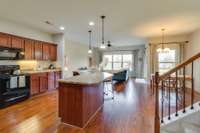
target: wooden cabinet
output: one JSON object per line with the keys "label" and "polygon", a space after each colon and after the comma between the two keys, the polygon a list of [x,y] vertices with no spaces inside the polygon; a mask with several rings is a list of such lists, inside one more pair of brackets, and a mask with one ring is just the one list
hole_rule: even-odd
{"label": "wooden cabinet", "polygon": [[52,61],[56,61],[57,59],[57,45],[52,44],[48,46],[50,46],[50,60]]}
{"label": "wooden cabinet", "polygon": [[11,47],[13,48],[17,48],[24,49],[24,39],[16,36],[11,36]]}
{"label": "wooden cabinet", "polygon": [[58,83],[58,79],[62,78],[61,77],[61,71],[57,71],[56,73],[55,71],[55,88],[58,88],[59,84]]}
{"label": "wooden cabinet", "polygon": [[55,72],[49,72],[48,75],[48,90],[54,90],[55,88]]}
{"label": "wooden cabinet", "polygon": [[11,47],[11,39],[10,35],[4,33],[0,33],[0,46],[7,47]]}
{"label": "wooden cabinet", "polygon": [[38,73],[36,74],[31,74],[30,87],[31,85],[31,95],[35,95],[40,93],[45,92],[48,90],[48,78],[47,73]]}
{"label": "wooden cabinet", "polygon": [[58,79],[62,78],[61,77],[61,71],[57,71],[53,72],[54,71],[50,72],[44,72],[33,74],[31,74],[30,79],[31,95],[34,95],[39,94],[45,92],[49,90],[54,90],[58,88]]}
{"label": "wooden cabinet", "polygon": [[43,54],[42,48],[43,48],[42,42],[38,41],[35,41],[34,48],[34,55],[36,60],[40,60],[44,59],[42,58]]}
{"label": "wooden cabinet", "polygon": [[25,47],[25,59],[28,60],[33,60],[34,58],[34,41],[33,40],[25,39],[25,45],[24,43]]}
{"label": "wooden cabinet", "polygon": [[44,42],[31,39],[29,39],[21,37],[0,32],[0,46],[4,47],[8,47],[24,49],[25,55],[25,59],[28,60],[47,60],[56,61],[57,59],[57,45],[52,43]]}
{"label": "wooden cabinet", "polygon": [[40,82],[39,75],[37,74],[31,74],[30,79],[30,85],[31,91],[31,95],[35,95],[40,93]]}
{"label": "wooden cabinet", "polygon": [[58,88],[58,79],[62,78],[61,77],[61,71],[57,71],[55,72],[49,72],[48,75],[48,88],[49,90],[53,90]]}
{"label": "wooden cabinet", "polygon": [[43,60],[50,60],[50,45],[47,43],[43,43]]}
{"label": "wooden cabinet", "polygon": [[39,75],[40,83],[40,92],[46,92],[48,89],[48,77],[47,73],[42,73]]}

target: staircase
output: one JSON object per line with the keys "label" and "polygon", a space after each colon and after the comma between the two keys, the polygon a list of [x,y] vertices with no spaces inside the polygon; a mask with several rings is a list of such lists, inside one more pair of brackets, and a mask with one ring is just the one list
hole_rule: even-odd
{"label": "staircase", "polygon": [[173,116],[170,121],[169,119],[168,121],[168,117],[164,118],[165,123],[161,124],[161,126],[160,133],[200,133],[200,107],[198,103],[193,104],[194,108],[192,111],[189,106],[185,109],[189,111],[187,113],[183,113],[183,110],[179,110],[181,111],[177,112],[181,115],[178,117],[176,117],[175,116],[175,114],[170,115]]}
{"label": "staircase", "polygon": [[194,79],[194,72],[195,74],[194,64],[200,57],[200,53],[199,53],[184,62],[178,65],[174,68],[160,76],[158,72],[151,76],[151,87],[152,91],[155,96],[155,128],[155,133],[200,133],[200,103],[199,105],[200,98],[196,98],[196,93],[194,87],[194,82],[199,82]]}

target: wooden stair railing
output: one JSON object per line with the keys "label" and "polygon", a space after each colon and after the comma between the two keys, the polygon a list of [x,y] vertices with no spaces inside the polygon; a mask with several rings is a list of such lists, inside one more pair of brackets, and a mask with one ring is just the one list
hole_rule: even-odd
{"label": "wooden stair railing", "polygon": [[[185,111],[186,105],[186,80],[192,81],[191,82],[191,101],[190,105],[192,110],[194,108],[193,103],[194,105],[194,77],[193,79],[194,71],[194,62],[198,59],[200,58],[200,52],[192,57],[180,64],[176,66],[176,67],[161,75],[159,75],[159,72],[156,72],[154,76],[153,74],[151,77],[151,84],[150,86],[152,90],[155,95],[155,123],[155,128],[154,132],[156,133],[160,133],[160,123],[164,122],[163,117],[164,119],[164,111],[167,111],[168,120],[170,120],[172,111],[171,108],[171,92],[174,88],[175,94],[175,116],[178,117],[178,111],[183,108],[183,113],[186,113],[186,109]],[[191,72],[188,77],[188,75],[186,75],[186,66],[190,65],[191,63]],[[166,108],[166,105],[164,105],[165,100],[167,100],[167,106],[167,110],[163,110]],[[167,97],[165,97],[165,93],[167,93]],[[183,106],[179,107],[180,103]],[[159,98],[159,95],[161,95],[161,98]],[[158,100],[161,99],[161,102]],[[181,93],[178,92],[181,91]],[[181,101],[180,99],[181,96]]]}

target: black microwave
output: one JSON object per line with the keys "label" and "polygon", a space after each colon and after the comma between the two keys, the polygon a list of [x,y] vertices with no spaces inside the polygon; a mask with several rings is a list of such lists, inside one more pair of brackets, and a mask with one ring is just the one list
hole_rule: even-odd
{"label": "black microwave", "polygon": [[0,60],[20,60],[24,59],[24,50],[23,49],[15,48],[0,47]]}

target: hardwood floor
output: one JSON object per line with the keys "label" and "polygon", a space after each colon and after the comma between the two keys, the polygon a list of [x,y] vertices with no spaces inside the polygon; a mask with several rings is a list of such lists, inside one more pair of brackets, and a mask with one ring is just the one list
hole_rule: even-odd
{"label": "hardwood floor", "polygon": [[125,83],[120,83],[116,84],[116,92],[114,100],[110,99],[106,99],[103,107],[93,120],[89,123],[87,127],[83,130],[68,126],[64,124],[60,124],[60,121],[58,117],[58,95],[57,91],[47,93],[41,96],[37,96],[16,105],[0,110],[0,133],[7,133],[11,132],[18,133],[55,133],[53,132],[62,133],[153,133],[154,115],[154,99],[144,80],[136,80],[132,79]]}

